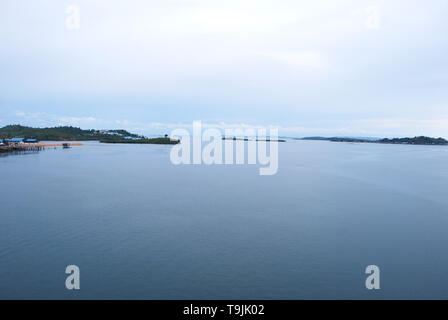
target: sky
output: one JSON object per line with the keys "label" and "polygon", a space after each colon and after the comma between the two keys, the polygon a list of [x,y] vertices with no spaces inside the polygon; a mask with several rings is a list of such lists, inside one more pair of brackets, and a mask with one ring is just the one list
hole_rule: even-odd
{"label": "sky", "polygon": [[280,135],[299,137],[312,135],[394,137],[423,135],[448,138],[448,35],[448,2],[444,0],[309,0],[128,0],[124,1],[104,0],[1,0],[0,8],[0,126],[11,124],[38,126],[72,125],[87,129],[127,129],[140,134],[160,134],[191,125],[196,119],[211,127],[278,127]]}

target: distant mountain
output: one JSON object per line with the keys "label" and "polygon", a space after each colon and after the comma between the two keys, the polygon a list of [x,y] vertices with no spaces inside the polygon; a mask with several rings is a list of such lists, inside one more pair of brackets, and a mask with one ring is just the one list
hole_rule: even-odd
{"label": "distant mountain", "polygon": [[396,138],[390,139],[386,138],[382,139],[364,138],[340,137],[323,137],[318,136],[314,137],[305,137],[300,140],[320,140],[336,142],[347,142],[370,143],[397,144],[402,144],[425,145],[448,145],[448,141],[442,138],[434,138],[422,136],[411,138]]}
{"label": "distant mountain", "polygon": [[69,126],[65,126],[46,128],[35,128],[18,125],[8,125],[0,129],[0,138],[4,139],[8,139],[16,137],[29,138],[41,140],[50,140],[54,141],[69,140],[85,141],[86,140],[98,140],[107,139],[111,137],[122,137],[143,138],[143,137],[121,129],[117,130],[85,130],[75,127]]}

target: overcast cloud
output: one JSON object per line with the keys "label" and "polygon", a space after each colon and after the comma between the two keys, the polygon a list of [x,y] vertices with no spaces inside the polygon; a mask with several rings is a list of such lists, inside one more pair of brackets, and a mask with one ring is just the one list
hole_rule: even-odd
{"label": "overcast cloud", "polygon": [[[424,135],[448,137],[448,36],[448,2],[444,0],[397,0],[381,1],[323,0],[311,1],[289,0],[166,0],[162,1],[138,0],[116,1],[94,0],[1,0],[0,5],[0,126],[15,123],[38,126],[70,124],[87,128],[126,128],[147,134],[164,132],[177,125],[184,126],[197,119],[212,125],[279,126],[281,135],[317,135],[405,136]],[[79,26],[76,13],[79,8]]]}

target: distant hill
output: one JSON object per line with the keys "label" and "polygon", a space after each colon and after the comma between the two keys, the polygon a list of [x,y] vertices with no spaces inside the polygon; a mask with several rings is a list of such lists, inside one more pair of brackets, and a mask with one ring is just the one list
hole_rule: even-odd
{"label": "distant hill", "polygon": [[320,140],[336,142],[349,142],[368,143],[372,143],[395,144],[402,144],[425,145],[448,145],[448,141],[442,138],[434,138],[423,136],[416,137],[412,138],[398,138],[388,139],[388,138],[376,140],[361,138],[355,138],[333,137],[322,137],[316,136],[318,137],[305,137],[300,140]]}
{"label": "distant hill", "polygon": [[406,144],[427,145],[448,145],[448,141],[442,138],[433,138],[422,136],[418,136],[420,137],[408,138],[403,138],[383,139],[378,141],[379,143],[398,144]]}
{"label": "distant hill", "polygon": [[143,137],[121,129],[117,130],[85,130],[75,127],[69,126],[65,126],[46,128],[35,128],[18,125],[8,125],[0,129],[0,138],[5,139],[16,137],[29,138],[41,140],[49,140],[56,141],[69,140],[73,141],[98,140],[107,139],[114,136],[119,137],[143,138]]}

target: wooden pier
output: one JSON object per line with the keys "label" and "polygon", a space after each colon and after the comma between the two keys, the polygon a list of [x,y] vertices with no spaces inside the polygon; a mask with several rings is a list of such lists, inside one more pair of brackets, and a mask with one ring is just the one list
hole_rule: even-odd
{"label": "wooden pier", "polygon": [[37,143],[34,145],[40,146],[45,148],[46,147],[63,147],[64,145],[68,145],[69,147],[76,146],[81,146],[84,144],[80,143],[69,143],[65,142],[63,143]]}
{"label": "wooden pier", "polygon": [[82,146],[82,144],[80,143],[21,143],[17,144],[12,143],[5,145],[0,145],[0,153],[9,153],[32,152],[37,152],[49,147],[54,148],[61,147],[65,148],[69,148],[72,146]]}

